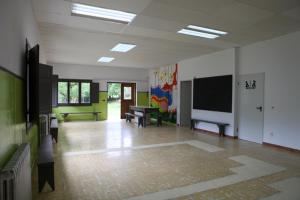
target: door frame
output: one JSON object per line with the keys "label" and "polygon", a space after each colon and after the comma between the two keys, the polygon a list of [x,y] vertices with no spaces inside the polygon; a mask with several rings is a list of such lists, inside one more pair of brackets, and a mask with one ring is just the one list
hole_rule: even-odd
{"label": "door frame", "polygon": [[[262,105],[261,105],[263,109],[262,118],[262,127],[261,140],[259,143],[259,144],[263,144],[264,137],[264,133],[265,127],[264,128],[265,112],[265,77],[265,72],[260,72],[262,73],[253,73],[243,74],[239,74],[237,80],[237,84],[238,84],[236,88],[237,88],[236,93],[237,91],[237,121],[236,119],[237,127],[236,125],[237,129],[238,138],[242,140],[240,136],[240,123],[241,109],[240,111],[241,103],[241,98],[240,89],[241,85],[240,84],[241,76],[248,75],[256,75],[260,74],[263,75],[263,79],[262,88],[263,92],[262,99]],[[249,140],[244,140],[247,141]],[[253,141],[248,141],[251,142]]]}

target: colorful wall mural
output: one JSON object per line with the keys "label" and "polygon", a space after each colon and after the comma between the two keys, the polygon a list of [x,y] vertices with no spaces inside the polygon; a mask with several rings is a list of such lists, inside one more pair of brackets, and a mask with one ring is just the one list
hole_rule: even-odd
{"label": "colorful wall mural", "polygon": [[160,111],[162,117],[164,121],[173,122],[171,123],[176,123],[177,105],[177,84],[178,68],[178,64],[175,64],[175,65],[163,67],[153,71],[152,77],[150,79],[151,83],[151,93],[150,106],[153,107],[158,107]]}

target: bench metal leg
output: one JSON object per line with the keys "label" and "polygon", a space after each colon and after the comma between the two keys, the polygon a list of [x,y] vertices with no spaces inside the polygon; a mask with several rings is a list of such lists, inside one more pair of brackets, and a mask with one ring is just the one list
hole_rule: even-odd
{"label": "bench metal leg", "polygon": [[220,136],[225,136],[225,126],[223,125],[218,125],[219,131]]}
{"label": "bench metal leg", "polygon": [[143,121],[144,121],[143,118],[144,117],[138,117],[138,128],[141,124],[142,128],[144,123]]}
{"label": "bench metal leg", "polygon": [[195,127],[195,120],[191,120],[191,127],[190,127],[193,131],[195,129],[194,125]]}

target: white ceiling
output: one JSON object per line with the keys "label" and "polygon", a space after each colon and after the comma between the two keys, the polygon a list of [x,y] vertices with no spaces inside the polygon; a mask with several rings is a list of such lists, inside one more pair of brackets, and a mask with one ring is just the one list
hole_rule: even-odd
{"label": "white ceiling", "polygon": [[[300,0],[79,0],[75,2],[135,13],[138,15],[131,24],[127,25],[104,21],[96,19],[75,16],[71,16],[71,0],[33,0],[34,11],[40,26],[42,42],[45,47],[48,62],[90,65],[103,65],[96,62],[100,56],[108,56],[115,57],[114,61],[104,65],[124,67],[153,68],[175,63],[181,60],[230,48],[249,44],[300,30]],[[177,31],[190,24],[226,31],[229,34],[214,40],[205,39],[177,34]],[[138,46],[127,53],[112,52],[109,50],[119,42],[136,44]]]}

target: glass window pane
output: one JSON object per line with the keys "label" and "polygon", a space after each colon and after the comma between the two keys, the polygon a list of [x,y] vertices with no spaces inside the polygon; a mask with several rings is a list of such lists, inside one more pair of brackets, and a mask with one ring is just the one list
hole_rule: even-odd
{"label": "glass window pane", "polygon": [[58,82],[58,103],[61,104],[67,104],[68,102],[68,83],[66,82]]}
{"label": "glass window pane", "polygon": [[131,87],[124,87],[124,91],[123,98],[125,100],[131,100],[132,98],[132,96],[131,91],[132,91]]}
{"label": "glass window pane", "polygon": [[69,103],[76,104],[80,103],[79,102],[79,83],[77,82],[70,82],[70,87],[69,85],[70,89],[69,87],[70,91],[70,99]]}
{"label": "glass window pane", "polygon": [[90,83],[83,83],[85,82],[81,83],[81,103],[90,103]]}

